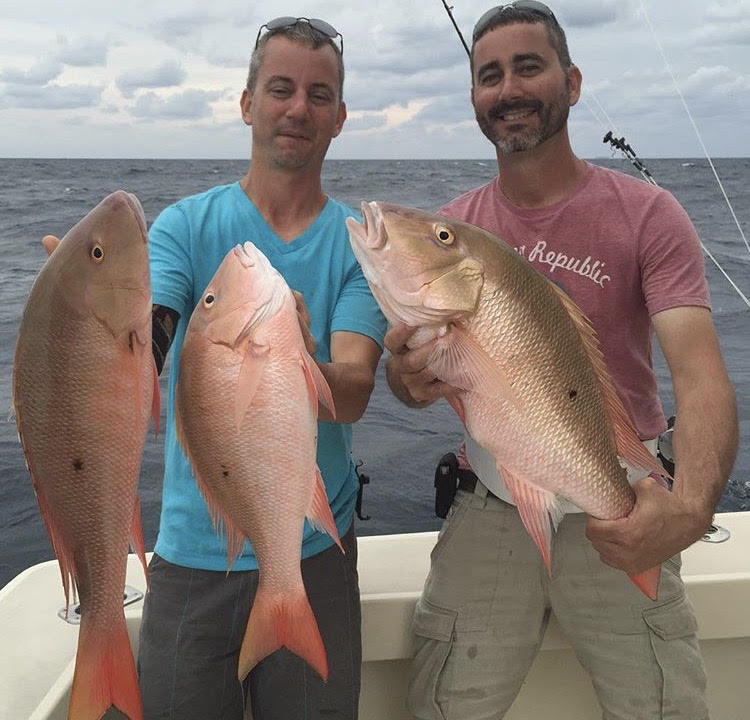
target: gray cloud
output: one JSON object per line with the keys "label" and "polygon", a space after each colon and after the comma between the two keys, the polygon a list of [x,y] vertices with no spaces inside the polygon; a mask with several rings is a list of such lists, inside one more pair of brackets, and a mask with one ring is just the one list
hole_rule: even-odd
{"label": "gray cloud", "polygon": [[35,87],[27,85],[15,85],[11,84],[6,87],[4,92],[0,96],[0,106],[5,107],[40,109],[65,109],[97,107],[103,90],[103,86],[93,85],[65,85],[49,84],[42,87]]}
{"label": "gray cloud", "polygon": [[131,97],[139,90],[143,88],[161,88],[178,86],[186,79],[187,74],[179,63],[172,61],[167,61],[156,67],[143,70],[134,69],[120,75],[116,80],[116,85],[125,97]]}
{"label": "gray cloud", "polygon": [[66,36],[59,35],[58,40],[59,49],[56,54],[58,60],[67,65],[79,67],[89,67],[106,65],[109,44],[105,41],[86,38],[74,41],[69,40]]}
{"label": "gray cloud", "polygon": [[[627,22],[637,18],[637,3],[632,0],[577,0],[573,2],[561,3],[557,12],[558,18],[565,28],[591,28],[616,22]],[[552,9],[557,10],[557,5]]]}
{"label": "gray cloud", "polygon": [[23,70],[15,68],[9,68],[0,72],[0,81],[20,85],[24,85],[37,86],[44,85],[60,75],[63,69],[62,65],[54,59],[46,59],[38,62],[27,70]]}
{"label": "gray cloud", "polygon": [[145,93],[138,98],[131,111],[134,116],[145,119],[197,120],[209,117],[213,114],[209,103],[222,97],[221,91],[186,90],[177,94],[163,98],[152,92]]}

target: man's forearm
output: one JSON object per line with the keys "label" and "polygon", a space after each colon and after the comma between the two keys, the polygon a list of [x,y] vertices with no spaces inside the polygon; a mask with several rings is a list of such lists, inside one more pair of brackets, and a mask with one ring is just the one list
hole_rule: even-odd
{"label": "man's forearm", "polygon": [[333,362],[334,363],[319,363],[318,365],[330,388],[334,402],[336,414],[335,419],[330,412],[323,404],[319,402],[319,419],[330,422],[353,423],[360,419],[366,408],[374,386],[374,377],[372,372],[356,363]]}
{"label": "man's forearm", "polygon": [[675,393],[678,399],[673,442],[676,462],[674,492],[699,516],[703,516],[708,523],[723,492],[735,461],[738,445],[738,425],[735,393],[729,382],[718,381],[699,388],[685,388],[682,393]]}

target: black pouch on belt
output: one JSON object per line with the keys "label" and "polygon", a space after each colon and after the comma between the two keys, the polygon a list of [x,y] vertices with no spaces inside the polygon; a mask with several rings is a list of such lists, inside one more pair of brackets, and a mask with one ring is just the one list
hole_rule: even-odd
{"label": "black pouch on belt", "polygon": [[434,484],[435,488],[435,513],[437,517],[445,518],[452,504],[457,491],[458,479],[458,461],[455,453],[446,453],[440,460],[436,468]]}

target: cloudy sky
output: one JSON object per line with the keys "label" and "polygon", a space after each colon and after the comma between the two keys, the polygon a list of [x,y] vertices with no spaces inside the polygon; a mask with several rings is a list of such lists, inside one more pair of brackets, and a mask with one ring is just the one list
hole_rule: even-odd
{"label": "cloudy sky", "polygon": [[[238,101],[245,79],[248,58],[260,24],[281,14],[323,17],[343,33],[347,74],[345,90],[349,118],[342,134],[332,145],[330,158],[468,158],[492,156],[492,149],[476,128],[469,102],[467,58],[440,0],[270,0],[266,2],[227,0],[129,0],[125,3],[104,0],[3,0],[0,16],[0,157],[146,157],[247,158],[250,132],[240,119]],[[711,156],[750,156],[750,0],[558,0],[550,4],[567,31],[571,55],[584,74],[584,98],[571,114],[571,134],[576,151],[584,158],[609,155],[600,138],[612,127],[644,157],[684,157],[704,154],[669,73],[670,67]],[[455,18],[466,37],[480,14],[493,4],[484,0],[453,0]]]}

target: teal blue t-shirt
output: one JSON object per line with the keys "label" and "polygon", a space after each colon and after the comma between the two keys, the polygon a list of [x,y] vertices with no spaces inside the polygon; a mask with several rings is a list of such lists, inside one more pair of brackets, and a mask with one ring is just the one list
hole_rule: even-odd
{"label": "teal blue t-shirt", "polygon": [[[336,331],[349,331],[366,335],[382,346],[386,325],[351,249],[344,218],[357,215],[350,207],[330,199],[312,225],[292,242],[284,242],[271,229],[240,186],[236,183],[217,187],[173,204],[161,213],[148,232],[153,302],[179,312],[180,318],[171,351],[165,446],[165,464],[160,525],[155,551],[170,563],[201,569],[224,570],[227,566],[226,542],[216,532],[185,455],[175,436],[174,404],[180,354],[191,313],[227,252],[234,246],[251,240],[267,257],[275,268],[283,275],[289,286],[303,294],[311,319],[311,330],[317,344],[316,358],[321,362],[330,362],[330,334]],[[340,536],[348,530],[352,521],[358,483],[351,455],[351,425],[319,421],[317,459]],[[302,548],[302,558],[317,554],[334,543],[328,535],[314,530],[306,520]],[[257,562],[248,542],[232,568],[236,570],[257,569]]]}

